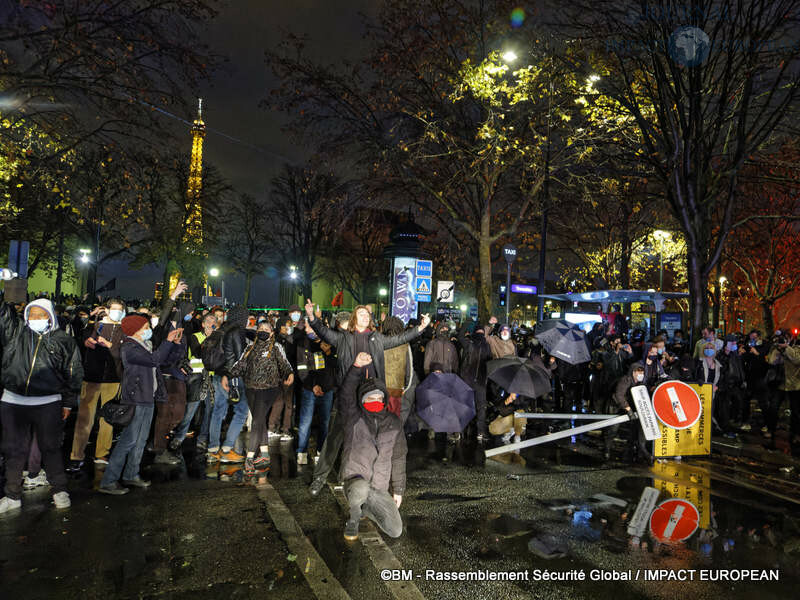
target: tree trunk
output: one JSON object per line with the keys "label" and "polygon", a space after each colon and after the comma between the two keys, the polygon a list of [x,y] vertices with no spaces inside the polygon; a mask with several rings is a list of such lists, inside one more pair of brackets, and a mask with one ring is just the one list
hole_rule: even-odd
{"label": "tree trunk", "polygon": [[[631,249],[631,244],[626,227],[621,239],[622,248],[621,252],[620,271],[620,283],[621,289],[626,290],[630,289],[630,271]],[[623,305],[623,313],[630,321],[631,313],[631,304],[629,303]]]}
{"label": "tree trunk", "polygon": [[703,274],[701,266],[699,262],[696,250],[689,250],[687,258],[688,285],[690,297],[690,317],[689,324],[691,331],[693,343],[700,339],[701,335],[701,330],[704,325],[704,321],[707,310],[707,278]]}
{"label": "tree trunk", "polygon": [[245,275],[244,303],[244,307],[248,305],[251,289],[251,284],[253,276],[253,271],[248,270]]}
{"label": "tree trunk", "polygon": [[64,243],[64,232],[63,221],[62,219],[59,229],[58,257],[57,260],[57,270],[54,296],[57,303],[61,302],[63,271]]}
{"label": "tree trunk", "polygon": [[762,300],[760,304],[762,309],[762,315],[765,332],[765,337],[767,338],[771,337],[774,332],[775,327],[774,322],[773,308],[774,302],[770,300]]}
{"label": "tree trunk", "polygon": [[[479,253],[480,278],[478,289],[478,315],[479,323],[487,323],[489,319],[492,309],[492,272],[491,249],[490,239],[488,235],[488,216],[484,216],[482,220],[482,229],[478,247]],[[507,301],[510,294],[510,289],[507,292]]]}

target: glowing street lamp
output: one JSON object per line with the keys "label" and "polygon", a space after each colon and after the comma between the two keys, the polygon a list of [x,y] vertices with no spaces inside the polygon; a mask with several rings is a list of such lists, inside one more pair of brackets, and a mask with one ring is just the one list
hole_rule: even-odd
{"label": "glowing street lamp", "polygon": [[509,63],[514,62],[518,59],[518,55],[512,50],[508,50],[502,54],[502,58],[504,62]]}
{"label": "glowing street lamp", "polygon": [[380,296],[383,297],[387,296],[388,292],[386,288],[381,288],[379,291]]}
{"label": "glowing street lamp", "polygon": [[209,270],[209,275],[212,277],[218,277],[220,273],[219,269],[215,267]]}
{"label": "glowing street lamp", "polygon": [[91,251],[92,250],[83,248],[78,251],[81,253],[80,260],[82,263],[86,264],[90,262],[90,257]]}

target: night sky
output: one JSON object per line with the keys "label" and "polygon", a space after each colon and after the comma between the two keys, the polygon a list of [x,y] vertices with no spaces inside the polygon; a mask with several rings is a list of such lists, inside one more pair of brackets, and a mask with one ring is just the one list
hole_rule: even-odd
{"label": "night sky", "polygon": [[[204,149],[205,163],[215,165],[236,190],[254,195],[265,195],[271,179],[281,168],[284,162],[302,163],[308,156],[281,131],[287,117],[258,106],[277,83],[264,61],[265,50],[275,47],[288,32],[312,36],[307,48],[312,57],[332,61],[357,58],[362,47],[362,27],[358,13],[375,11],[375,3],[364,0],[295,0],[288,4],[269,0],[230,0],[221,6],[219,15],[209,27],[207,41],[213,51],[229,58],[208,82],[201,82],[200,94],[203,98],[203,118],[208,128]],[[153,283],[161,279],[161,266],[133,272],[124,261],[101,266],[99,276],[100,285],[112,277],[117,276],[117,293],[125,297],[152,297]],[[277,287],[264,276],[253,280],[251,303],[274,305],[277,301]],[[233,301],[241,301],[243,296],[243,279],[229,274],[225,279],[227,297]],[[190,151],[190,135],[186,126],[165,116],[164,126],[179,132],[185,131],[185,152]]]}

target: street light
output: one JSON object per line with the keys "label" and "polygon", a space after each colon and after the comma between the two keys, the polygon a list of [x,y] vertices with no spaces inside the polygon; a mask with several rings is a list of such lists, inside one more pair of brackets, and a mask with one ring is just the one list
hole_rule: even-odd
{"label": "street light", "polygon": [[[208,272],[210,277],[215,277],[213,278],[219,277],[221,273],[220,269],[216,267],[211,267]],[[221,279],[221,293],[222,303],[224,307],[226,305],[225,290],[225,286],[224,279]],[[211,295],[209,292],[209,296]]]}
{"label": "street light", "polygon": [[663,262],[664,242],[672,237],[668,231],[660,230],[655,230],[653,233],[654,238],[659,242],[659,261],[660,265],[659,276],[659,291],[663,293]]}
{"label": "street light", "polygon": [[290,273],[289,275],[290,279],[295,280],[297,279],[298,275],[296,266],[292,265],[291,267],[290,265]]}
{"label": "street light", "polygon": [[463,304],[459,306],[461,307],[460,308],[461,312],[466,313],[467,309],[467,305]]}
{"label": "street light", "polygon": [[90,262],[90,258],[89,255],[91,254],[91,250],[83,248],[78,251],[81,253],[80,261],[85,264]]}
{"label": "street light", "polygon": [[219,269],[217,268],[211,268],[209,271],[209,275],[212,277],[218,277],[220,273]]}
{"label": "street light", "polygon": [[381,297],[385,297],[388,293],[387,289],[385,288],[381,288],[379,291],[379,293]]}
{"label": "street light", "polygon": [[513,50],[508,50],[502,54],[502,59],[507,63],[513,62],[517,60],[518,56]]}

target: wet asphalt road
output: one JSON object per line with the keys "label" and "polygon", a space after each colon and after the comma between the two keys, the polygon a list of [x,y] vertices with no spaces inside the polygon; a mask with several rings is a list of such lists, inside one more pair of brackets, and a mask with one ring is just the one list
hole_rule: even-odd
{"label": "wet asphalt road", "polygon": [[[575,443],[531,449],[485,461],[476,445],[423,438],[412,439],[408,461],[408,491],[401,510],[406,529],[402,538],[384,540],[425,598],[674,598],[683,593],[695,598],[793,598],[800,580],[800,479],[766,463],[720,457],[659,463],[650,468],[601,461],[597,440],[590,436]],[[185,463],[176,467],[149,466],[144,469],[155,485],[117,498],[93,493],[93,467],[71,480],[72,509],[55,511],[45,488],[25,493],[23,512],[0,517],[0,598],[314,598],[301,568],[272,522],[253,480],[244,477],[239,467],[208,466],[185,445]],[[307,491],[311,466],[297,467],[291,446],[271,448],[272,465],[267,477],[325,563],[352,599],[392,599],[362,543],[348,544],[341,538],[345,514],[329,490],[313,501]],[[656,494],[658,503],[674,497],[689,499],[698,510],[697,526],[682,543],[661,543],[647,524],[631,534],[632,517],[647,494]],[[446,582],[425,580],[425,570],[452,571],[547,571],[557,575],[583,572],[587,581]],[[778,569],[778,582],[641,581],[647,569],[692,569],[718,575],[725,569]],[[607,574],[639,573],[639,581],[588,581],[595,569]]]}

